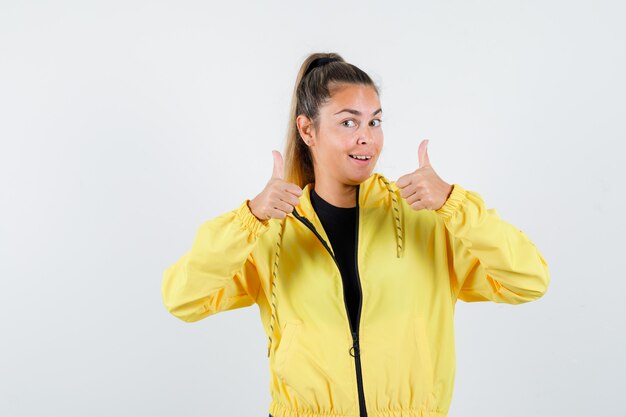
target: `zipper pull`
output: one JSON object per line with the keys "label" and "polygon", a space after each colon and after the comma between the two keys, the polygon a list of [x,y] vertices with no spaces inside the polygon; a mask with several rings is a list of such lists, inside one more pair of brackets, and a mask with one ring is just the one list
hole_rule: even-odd
{"label": "zipper pull", "polygon": [[353,342],[353,344],[349,351],[349,354],[354,357],[360,354],[358,335],[356,332],[352,332]]}

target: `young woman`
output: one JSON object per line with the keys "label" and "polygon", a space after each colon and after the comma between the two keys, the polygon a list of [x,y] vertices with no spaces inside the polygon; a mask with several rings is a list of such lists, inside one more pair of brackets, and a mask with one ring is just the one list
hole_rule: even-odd
{"label": "young woman", "polygon": [[420,144],[417,169],[393,182],[373,170],[383,148],[382,113],[377,87],[366,73],[334,53],[314,53],[302,64],[294,90],[284,168],[281,153],[274,151],[274,173],[263,190],[252,199],[245,199],[237,208],[201,224],[190,251],[165,271],[162,284],[163,302],[172,315],[191,323],[216,313],[257,304],[268,340],[271,402],[268,409],[271,417],[323,416],[360,417],[446,417],[451,401],[455,375],[454,312],[456,300],[518,304],[538,299],[545,293],[550,280],[546,260],[523,232],[500,218],[495,209],[488,209],[478,193],[440,179],[429,162],[425,140]]}

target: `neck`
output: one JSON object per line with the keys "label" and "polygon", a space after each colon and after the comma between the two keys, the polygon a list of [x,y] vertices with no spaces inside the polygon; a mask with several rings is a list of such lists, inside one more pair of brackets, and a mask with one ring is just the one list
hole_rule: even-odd
{"label": "neck", "polygon": [[351,208],[356,206],[356,186],[334,182],[330,183],[322,181],[316,181],[314,184],[314,190],[322,199],[337,207],[346,208]]}

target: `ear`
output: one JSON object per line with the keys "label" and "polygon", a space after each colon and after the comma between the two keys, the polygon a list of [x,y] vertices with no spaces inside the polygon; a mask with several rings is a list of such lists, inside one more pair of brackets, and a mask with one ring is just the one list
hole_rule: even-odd
{"label": "ear", "polygon": [[297,127],[300,135],[307,145],[309,146],[314,144],[315,137],[315,133],[313,123],[311,119],[303,114],[297,115],[296,121]]}

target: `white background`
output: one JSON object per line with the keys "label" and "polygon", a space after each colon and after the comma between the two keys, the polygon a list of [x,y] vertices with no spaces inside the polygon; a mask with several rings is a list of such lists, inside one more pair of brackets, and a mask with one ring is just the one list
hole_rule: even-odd
{"label": "white background", "polygon": [[160,288],[163,271],[189,249],[199,225],[261,192],[272,171],[272,149],[283,150],[291,93],[299,65],[310,52],[336,52],[371,75],[381,90],[386,145],[375,170],[394,180],[418,167],[418,142],[428,137],[430,161],[442,179],[480,193],[487,205],[528,235],[548,261],[552,281],[545,297],[520,306],[458,302],[456,311],[457,375],[450,417],[624,416],[625,240],[624,153],[626,102],[625,2],[601,1],[252,2],[169,1],[33,2],[0,1],[0,416],[266,416],[270,399],[266,341],[256,305],[187,324],[170,315],[162,304]]}

